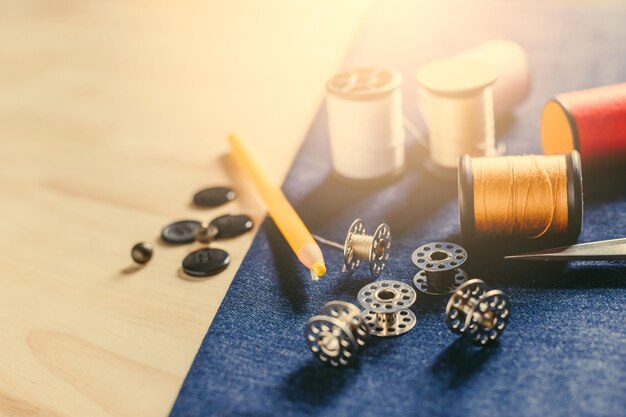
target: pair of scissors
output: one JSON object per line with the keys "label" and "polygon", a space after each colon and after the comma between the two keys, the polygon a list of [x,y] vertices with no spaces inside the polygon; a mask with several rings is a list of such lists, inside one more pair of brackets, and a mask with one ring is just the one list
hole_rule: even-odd
{"label": "pair of scissors", "polygon": [[626,260],[626,238],[620,238],[608,240],[598,241],[554,248],[515,255],[505,256],[505,259],[522,260],[562,261],[578,261],[605,260]]}

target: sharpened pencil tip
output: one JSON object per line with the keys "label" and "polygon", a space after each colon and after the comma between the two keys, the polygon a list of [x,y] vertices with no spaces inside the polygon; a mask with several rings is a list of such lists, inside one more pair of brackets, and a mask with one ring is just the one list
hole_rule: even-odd
{"label": "sharpened pencil tip", "polygon": [[326,268],[323,262],[315,262],[312,267],[311,270],[316,276],[320,277],[326,274]]}

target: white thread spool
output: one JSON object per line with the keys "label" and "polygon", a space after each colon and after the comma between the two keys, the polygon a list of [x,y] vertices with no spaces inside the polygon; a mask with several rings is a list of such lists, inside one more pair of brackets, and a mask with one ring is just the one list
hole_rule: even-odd
{"label": "white thread spool", "polygon": [[336,75],[327,82],[327,104],[328,122],[333,168],[339,175],[351,179],[364,180],[396,175],[404,167],[405,137],[403,123],[403,110],[400,86],[402,81],[400,74],[394,71],[375,68],[361,68],[343,72]]}
{"label": "white thread spool", "polygon": [[493,93],[494,111],[496,118],[509,113],[526,98],[530,90],[530,75],[528,59],[526,52],[520,45],[514,42],[505,40],[489,40],[461,52],[458,57],[473,59],[490,64],[498,71],[498,78],[492,86]]}
{"label": "white thread spool", "polygon": [[423,117],[429,132],[429,146],[431,160],[439,166],[451,170],[456,169],[460,156],[466,154],[479,156],[492,155],[495,151],[493,98],[491,87],[497,77],[497,72],[493,66],[479,61],[462,58],[454,58],[432,62],[420,68],[417,75],[418,87],[418,98]]}

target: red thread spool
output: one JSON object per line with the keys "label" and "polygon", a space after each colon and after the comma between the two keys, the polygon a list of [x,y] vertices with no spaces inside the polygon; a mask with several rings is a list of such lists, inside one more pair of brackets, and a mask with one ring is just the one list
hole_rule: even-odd
{"label": "red thread spool", "polygon": [[561,154],[578,149],[584,166],[592,165],[606,159],[626,159],[626,83],[561,94],[549,101],[544,107],[541,126],[541,134],[544,154]]}

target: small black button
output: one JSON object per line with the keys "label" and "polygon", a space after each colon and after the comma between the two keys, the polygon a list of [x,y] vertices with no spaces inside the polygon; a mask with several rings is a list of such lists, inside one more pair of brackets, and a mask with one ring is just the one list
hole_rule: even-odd
{"label": "small black button", "polygon": [[144,264],[148,262],[152,258],[153,252],[153,248],[151,244],[146,242],[139,242],[133,246],[131,252],[131,256],[134,261],[138,264]]}
{"label": "small black button", "polygon": [[233,189],[226,187],[210,187],[202,190],[196,193],[193,198],[193,203],[200,207],[216,207],[226,203],[235,199],[236,197],[236,193]]}
{"label": "small black button", "polygon": [[175,244],[179,244],[190,243],[195,241],[198,232],[202,226],[200,221],[192,220],[181,220],[168,225],[162,229],[161,236],[162,240],[168,243]]}
{"label": "small black button", "polygon": [[230,264],[230,255],[224,250],[212,248],[204,248],[192,252],[185,257],[182,263],[182,270],[188,275],[194,277],[204,277],[214,275],[224,270]]}
{"label": "small black button", "polygon": [[214,240],[217,235],[219,231],[216,226],[211,224],[207,224],[209,225],[204,225],[200,228],[196,237],[197,240],[202,243],[210,243]]}
{"label": "small black button", "polygon": [[210,224],[219,230],[214,239],[221,239],[237,237],[247,232],[253,228],[253,221],[248,215],[233,215],[227,214],[216,218],[211,221]]}

